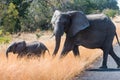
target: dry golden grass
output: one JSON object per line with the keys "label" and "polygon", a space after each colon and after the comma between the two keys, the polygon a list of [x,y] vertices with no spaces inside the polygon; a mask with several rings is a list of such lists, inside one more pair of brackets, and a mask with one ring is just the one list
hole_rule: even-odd
{"label": "dry golden grass", "polygon": [[[75,58],[71,52],[64,58],[63,59],[59,59],[59,54],[53,59],[51,55],[48,55],[47,51],[46,54],[44,58],[42,57],[38,59],[25,59],[27,58],[20,59],[16,59],[16,55],[9,53],[9,59],[7,60],[5,56],[5,52],[7,44],[6,46],[2,47],[0,57],[0,80],[67,80],[72,78],[76,75],[80,73],[85,67],[87,65],[93,61],[98,55],[102,55],[96,51],[98,50],[86,50],[85,48],[81,47],[79,47],[83,50],[81,50],[81,54],[80,58]],[[42,40],[40,41],[46,44],[52,54],[54,47],[54,43],[53,39],[51,40]],[[61,39],[64,40],[64,39],[65,38]],[[62,43],[63,45],[63,40]],[[61,52],[61,47],[60,50]]]}
{"label": "dry golden grass", "polygon": [[[20,59],[16,59],[16,55],[9,53],[9,59],[7,60],[5,56],[5,52],[8,45],[1,45],[0,50],[0,80],[69,80],[73,78],[75,76],[79,74],[91,63],[95,60],[101,55],[102,51],[97,49],[87,49],[83,47],[79,47],[81,53],[79,58],[75,58],[71,52],[64,58],[63,59],[59,59],[59,55],[61,55],[58,53],[56,57],[54,58],[46,52],[46,54],[44,58],[43,57],[39,58],[25,59],[27,58]],[[47,32],[49,33],[44,34],[47,36],[43,36],[38,40],[44,43],[48,48],[49,49],[51,54],[52,54],[54,47],[54,38],[51,39],[49,38],[51,33]],[[28,41],[32,41],[36,40],[36,39],[35,35],[31,34],[23,34],[18,38],[12,40],[15,41],[20,40],[20,39]],[[62,40],[59,52],[61,51],[63,45],[64,39],[64,37],[62,37]],[[120,26],[118,24],[116,25],[120,27]],[[119,35],[119,31],[117,29],[118,33]]]}

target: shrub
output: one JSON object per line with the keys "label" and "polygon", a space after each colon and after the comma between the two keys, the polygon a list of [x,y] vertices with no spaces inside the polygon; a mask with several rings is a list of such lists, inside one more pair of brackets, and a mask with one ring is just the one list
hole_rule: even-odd
{"label": "shrub", "polygon": [[117,15],[117,11],[112,9],[105,9],[104,11],[103,9],[103,13],[110,17],[113,17],[111,18],[115,17],[116,13]]}
{"label": "shrub", "polygon": [[11,39],[11,38],[7,36],[3,37],[5,36],[0,36],[0,43],[9,43]]}

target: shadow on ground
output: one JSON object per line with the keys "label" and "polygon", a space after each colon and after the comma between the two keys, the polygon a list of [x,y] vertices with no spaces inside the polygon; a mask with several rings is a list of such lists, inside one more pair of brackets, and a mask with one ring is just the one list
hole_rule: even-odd
{"label": "shadow on ground", "polygon": [[88,69],[85,71],[99,71],[103,72],[106,71],[110,72],[119,71],[120,73],[120,67],[119,69],[113,68],[103,69],[97,68],[99,69]]}

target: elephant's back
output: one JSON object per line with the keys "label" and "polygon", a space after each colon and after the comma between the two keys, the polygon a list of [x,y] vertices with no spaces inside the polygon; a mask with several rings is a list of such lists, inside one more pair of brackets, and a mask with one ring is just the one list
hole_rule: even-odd
{"label": "elephant's back", "polygon": [[104,14],[88,14],[90,15],[86,15],[87,19],[90,21],[94,20],[92,21],[96,20],[100,20],[98,21],[103,20],[107,18],[109,18]]}
{"label": "elephant's back", "polygon": [[46,50],[46,46],[42,43],[38,41],[35,41],[29,44],[27,44],[27,46],[28,48],[34,50],[32,51],[37,51]]}
{"label": "elephant's back", "polygon": [[[111,21],[109,17],[108,17],[104,14],[90,14],[92,15],[87,15],[87,18],[90,24],[90,27],[97,30],[102,31],[110,30],[108,31],[110,32],[115,32],[116,30],[115,26],[112,21]],[[101,27],[102,27],[102,28],[101,29]]]}

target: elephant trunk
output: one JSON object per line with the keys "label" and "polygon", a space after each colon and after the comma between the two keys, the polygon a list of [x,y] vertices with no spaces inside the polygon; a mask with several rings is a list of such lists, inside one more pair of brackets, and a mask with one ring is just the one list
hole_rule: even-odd
{"label": "elephant trunk", "polygon": [[8,53],[11,52],[15,53],[15,50],[16,42],[15,42],[10,45],[9,46],[6,51],[6,56],[8,59]]}
{"label": "elephant trunk", "polygon": [[8,48],[6,52],[6,56],[8,59],[8,53],[10,52],[10,48]]}
{"label": "elephant trunk", "polygon": [[57,53],[59,49],[61,40],[61,37],[64,33],[64,26],[59,23],[60,24],[57,24],[54,28],[54,33],[53,33],[55,36],[55,40],[56,44],[55,42],[55,48],[53,54],[54,57]]}
{"label": "elephant trunk", "polygon": [[54,57],[57,53],[59,49],[61,40],[61,37],[57,37],[56,35],[55,40],[56,40],[55,47],[53,54]]}

